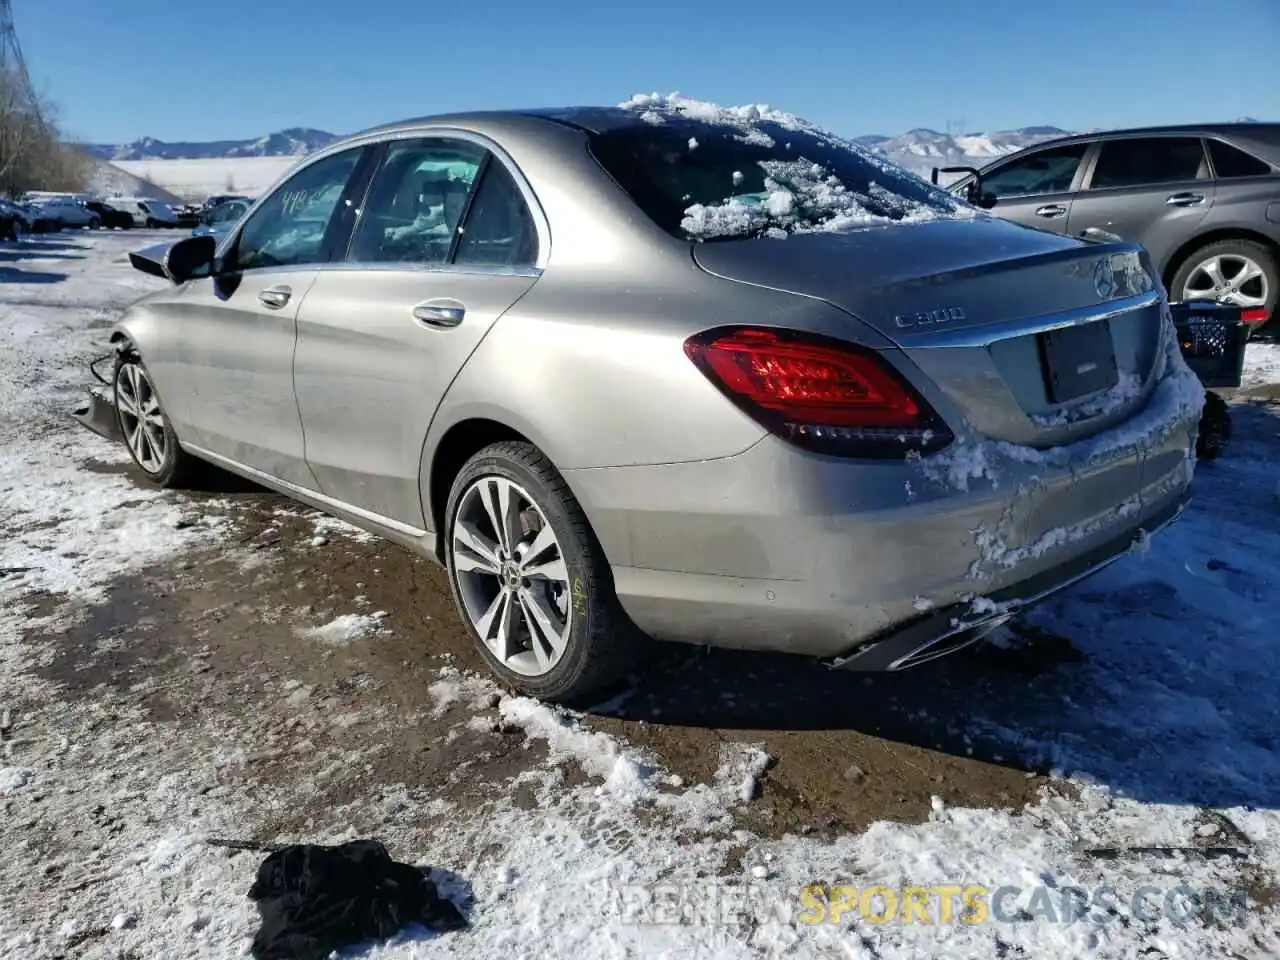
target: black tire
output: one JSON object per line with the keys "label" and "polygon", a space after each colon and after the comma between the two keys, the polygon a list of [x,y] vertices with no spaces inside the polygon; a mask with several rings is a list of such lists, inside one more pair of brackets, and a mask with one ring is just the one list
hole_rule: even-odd
{"label": "black tire", "polygon": [[[1192,252],[1180,265],[1173,277],[1169,299],[1176,300],[1183,299],[1186,285],[1199,265],[1213,256],[1246,257],[1259,265],[1265,278],[1267,292],[1265,306],[1269,322],[1275,319],[1277,304],[1280,300],[1280,264],[1273,249],[1261,243],[1248,240],[1224,240],[1208,244]],[[1255,332],[1264,325],[1254,325]]]}
{"label": "black tire", "polygon": [[1231,440],[1232,426],[1228,405],[1222,396],[1214,392],[1207,392],[1196,442],[1196,456],[1198,460],[1213,460],[1222,455]]}
{"label": "black tire", "polygon": [[[140,473],[152,484],[167,489],[182,489],[192,487],[203,472],[202,462],[183,451],[158,395],[154,391],[153,382],[140,357],[134,350],[118,353],[113,372],[113,401],[115,405],[117,423],[126,446]],[[126,383],[130,366],[140,371],[150,392],[155,398],[158,410],[162,418],[164,451],[157,466],[145,464],[129,441],[129,436],[137,424],[137,419],[127,414],[121,404],[122,386]]]}
{"label": "black tire", "polygon": [[[444,551],[450,584],[459,614],[487,665],[507,685],[524,694],[547,701],[570,703],[598,694],[625,678],[635,665],[649,641],[629,620],[616,598],[610,567],[581,507],[555,466],[532,444],[506,440],[484,448],[465,463],[452,484],[445,515]],[[463,495],[482,477],[503,477],[526,490],[555,533],[568,573],[572,611],[564,653],[551,669],[539,676],[526,676],[507,667],[493,655],[471,622],[462,597],[454,557],[453,534]]]}
{"label": "black tire", "polygon": [[100,229],[101,225],[101,220],[95,217],[90,220],[88,225],[90,230],[96,230]]}

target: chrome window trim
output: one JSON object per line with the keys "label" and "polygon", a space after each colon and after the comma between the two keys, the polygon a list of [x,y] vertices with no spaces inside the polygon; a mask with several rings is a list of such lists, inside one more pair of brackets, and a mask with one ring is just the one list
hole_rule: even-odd
{"label": "chrome window trim", "polygon": [[[543,208],[527,179],[504,148],[489,138],[462,128],[446,125],[425,125],[417,127],[354,137],[325,147],[302,160],[275,181],[246,212],[218,246],[216,255],[221,256],[239,236],[243,226],[260,205],[268,201],[288,181],[313,164],[345,150],[405,140],[437,138],[462,140],[476,144],[489,152],[495,160],[502,162],[521,194],[532,215],[538,236],[538,255],[532,267],[483,269],[481,265],[350,262],[322,263],[295,265],[301,268],[322,270],[345,269],[376,270],[382,269],[407,270],[425,270],[430,272],[491,275],[497,270],[503,275],[540,277],[549,262],[552,241],[549,221]],[[285,268],[265,267],[242,271],[242,275],[252,275]],[[352,229],[359,223],[360,209]]]}

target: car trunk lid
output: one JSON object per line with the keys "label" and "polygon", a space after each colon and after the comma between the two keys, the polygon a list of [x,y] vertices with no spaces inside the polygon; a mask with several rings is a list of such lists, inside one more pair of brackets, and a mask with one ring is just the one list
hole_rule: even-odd
{"label": "car trunk lid", "polygon": [[783,240],[737,240],[694,245],[693,256],[701,268],[723,279],[762,286],[820,299],[859,319],[896,345],[924,376],[923,389],[937,388],[979,435],[1040,448],[1069,442],[1110,427],[1141,405],[1149,391],[1159,351],[1162,307],[1140,247],[1124,243],[1085,243],[989,218],[967,221],[933,221],[841,233],[796,235]]}

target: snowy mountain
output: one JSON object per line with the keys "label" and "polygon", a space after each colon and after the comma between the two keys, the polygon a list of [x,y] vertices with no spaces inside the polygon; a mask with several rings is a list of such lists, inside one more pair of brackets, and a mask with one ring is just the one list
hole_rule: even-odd
{"label": "snowy mountain", "polygon": [[928,176],[933,166],[982,166],[996,158],[1016,151],[1036,142],[1066,135],[1070,132],[1051,126],[1031,126],[1009,131],[949,134],[926,128],[914,129],[898,136],[870,135],[855,138],[858,142],[879,152],[916,173]]}
{"label": "snowy mountain", "polygon": [[89,144],[82,149],[99,159],[112,160],[207,159],[236,157],[277,157],[305,155],[334,141],[338,137],[328,132],[309,128],[291,128],[251,139],[198,142],[165,142],[152,137],[144,137],[131,143],[119,145]]}

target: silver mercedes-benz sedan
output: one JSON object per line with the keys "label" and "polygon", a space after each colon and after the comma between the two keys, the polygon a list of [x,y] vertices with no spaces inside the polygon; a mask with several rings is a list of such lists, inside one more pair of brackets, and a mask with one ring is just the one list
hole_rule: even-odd
{"label": "silver mercedes-benz sedan", "polygon": [[990,217],[854,144],[767,108],[725,108],[677,97],[641,96],[618,107],[477,113],[408,120],[345,139],[301,161],[220,240],[196,236],[134,255],[134,265],[174,282],[130,307],[114,329],[113,423],[144,475],[162,486],[186,485],[205,462],[236,472],[444,563],[462,617],[494,672],[516,689],[552,700],[598,693],[636,664],[649,638],[802,654],[850,669],[901,669],[963,647],[1034,602],[1114,561],[1180,512],[1188,497],[1203,390],[1178,353],[1164,291],[1141,247],[1060,237]]}

